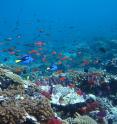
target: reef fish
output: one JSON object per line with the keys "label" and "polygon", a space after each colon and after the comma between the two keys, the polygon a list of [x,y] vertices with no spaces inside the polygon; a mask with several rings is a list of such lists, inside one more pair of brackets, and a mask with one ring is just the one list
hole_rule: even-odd
{"label": "reef fish", "polygon": [[17,63],[21,62],[21,63],[25,64],[29,64],[29,63],[33,62],[34,59],[30,56],[28,55],[26,55],[20,58],[21,59],[14,61]]}

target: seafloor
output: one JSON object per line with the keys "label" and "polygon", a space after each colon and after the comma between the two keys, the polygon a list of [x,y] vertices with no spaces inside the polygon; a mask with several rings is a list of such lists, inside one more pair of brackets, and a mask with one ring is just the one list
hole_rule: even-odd
{"label": "seafloor", "polygon": [[[1,51],[0,70],[0,124],[64,124],[117,124],[117,53],[117,40],[108,40],[108,42],[102,40],[98,40],[91,44],[82,46],[82,45],[75,49],[63,49],[62,52],[59,50],[54,51],[47,46],[42,42],[38,42],[30,44],[26,44],[26,48],[31,47],[31,52],[27,51],[30,57],[34,58],[34,61],[25,61],[29,63],[24,63],[25,59],[20,63],[15,63],[16,59],[21,58],[24,53],[21,51],[17,53],[17,49],[14,47],[9,48]],[[38,43],[40,46],[40,43],[43,44],[42,48],[48,48],[40,52],[39,54],[35,51],[41,47],[34,45]],[[36,49],[32,51],[32,45]],[[3,56],[6,54],[8,56]],[[13,53],[13,55],[10,54]]]}
{"label": "seafloor", "polygon": [[103,70],[93,70],[89,72],[75,71],[71,70],[67,72],[63,73],[55,73],[49,76],[42,76],[35,82],[22,78],[13,72],[11,68],[2,64],[1,63],[0,70],[0,124],[57,124],[112,124],[112,123],[116,124],[117,118],[117,107],[116,109],[117,101],[116,93],[117,85],[117,77],[115,74],[111,74]]}

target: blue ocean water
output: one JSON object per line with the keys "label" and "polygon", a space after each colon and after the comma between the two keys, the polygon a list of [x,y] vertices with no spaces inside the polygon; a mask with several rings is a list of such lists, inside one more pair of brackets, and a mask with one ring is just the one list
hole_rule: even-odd
{"label": "blue ocean water", "polygon": [[[7,48],[11,48],[15,47],[14,49],[20,50],[22,54],[26,54],[30,51],[34,49],[35,49],[35,47],[31,46],[31,42],[32,44],[38,41],[44,41],[46,44],[46,50],[52,49],[57,50],[60,46],[62,51],[66,47],[71,49],[81,45],[85,44],[86,47],[93,42],[95,42],[95,39],[103,39],[105,43],[108,39],[112,40],[116,40],[117,36],[117,1],[115,0],[0,0],[0,39],[1,45],[0,50],[3,50]],[[3,52],[5,53],[1,53],[1,56],[8,55],[8,53]],[[15,56],[12,56],[13,59],[15,59]],[[30,47],[29,48],[29,44],[30,42]],[[11,38],[10,40],[8,39]],[[9,49],[8,50],[9,53]]]}
{"label": "blue ocean water", "polygon": [[[50,43],[55,40],[58,40],[58,42],[65,40],[67,42],[72,42],[72,40],[77,39],[83,38],[86,39],[97,36],[110,37],[116,37],[117,33],[116,34],[117,22],[117,7],[116,9],[117,1],[115,0],[88,0],[90,1],[84,0],[50,0],[9,0],[1,0],[0,3],[0,32],[2,36],[13,35],[16,33],[11,31],[15,28],[17,22],[18,23],[19,23],[20,28],[17,33],[21,33],[26,36],[26,40],[31,40],[36,32],[36,29],[41,28],[43,28],[49,32],[52,36]],[[67,28],[71,26],[75,27],[74,28],[73,31]],[[61,29],[62,33],[57,32]],[[36,22],[40,20],[40,23]]]}

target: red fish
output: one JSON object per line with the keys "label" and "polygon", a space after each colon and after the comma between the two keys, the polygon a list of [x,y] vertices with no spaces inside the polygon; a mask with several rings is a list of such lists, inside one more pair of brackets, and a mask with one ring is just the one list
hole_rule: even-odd
{"label": "red fish", "polygon": [[88,60],[84,60],[83,63],[83,65],[88,65],[89,63],[89,61]]}
{"label": "red fish", "polygon": [[61,76],[60,81],[65,81],[66,79],[66,77],[62,77]]}
{"label": "red fish", "polygon": [[53,50],[52,55],[56,55],[57,53],[58,52],[54,51]]}
{"label": "red fish", "polygon": [[11,55],[13,55],[17,54],[13,51],[8,53]]}
{"label": "red fish", "polygon": [[59,60],[58,65],[61,65],[63,63],[60,61]]}
{"label": "red fish", "polygon": [[63,61],[64,61],[68,59],[67,55],[66,57],[65,55],[64,57],[60,59]]}
{"label": "red fish", "polygon": [[35,50],[32,50],[28,53],[33,54],[39,53]]}
{"label": "red fish", "polygon": [[35,45],[40,46],[40,47],[45,45],[45,43],[41,41],[37,41],[35,44]]}

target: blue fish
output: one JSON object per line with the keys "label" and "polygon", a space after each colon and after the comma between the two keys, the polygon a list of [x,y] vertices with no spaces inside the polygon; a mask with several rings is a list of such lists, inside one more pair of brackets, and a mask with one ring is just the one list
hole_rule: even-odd
{"label": "blue fish", "polygon": [[18,60],[16,60],[16,63],[20,63],[19,62],[23,64],[31,64],[29,63],[33,62],[34,59],[30,56],[28,55],[26,55],[22,57]]}
{"label": "blue fish", "polygon": [[53,64],[50,68],[51,71],[55,71],[58,70],[58,66],[54,64],[54,66]]}

